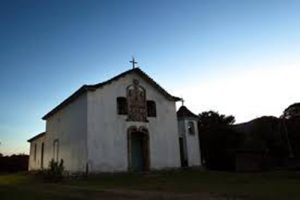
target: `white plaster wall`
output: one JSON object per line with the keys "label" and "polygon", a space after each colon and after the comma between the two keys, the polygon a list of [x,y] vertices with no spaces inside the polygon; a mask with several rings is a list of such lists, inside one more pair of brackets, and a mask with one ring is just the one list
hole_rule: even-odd
{"label": "white plaster wall", "polygon": [[47,119],[46,124],[45,149],[45,164],[47,167],[49,163],[54,157],[54,145],[53,147],[54,140],[59,139],[59,160],[62,159],[64,160],[64,165],[66,170],[72,172],[85,171],[87,158],[87,149],[86,145],[87,141],[87,94],[82,94],[82,95],[52,116]]}
{"label": "white plaster wall", "polygon": [[[28,170],[37,170],[41,169],[41,155],[42,143],[45,142],[45,137],[46,136],[42,136],[34,140],[30,143],[30,147],[29,162]],[[34,160],[34,152],[35,144],[37,148],[36,151],[36,156]],[[43,163],[44,167],[46,167],[47,165],[45,166],[45,162]],[[44,153],[45,151],[45,143],[44,144]]]}
{"label": "white plaster wall", "polygon": [[[100,88],[92,92],[88,92],[88,109],[88,159],[90,171],[95,172],[104,172],[127,171],[128,167],[127,132],[128,127],[134,125],[138,127],[143,126],[147,128],[149,132],[150,156],[150,168],[154,169],[171,168],[180,166],[180,161],[178,137],[178,131],[176,113],[175,102],[168,100],[160,93],[136,74],[132,73]],[[147,100],[153,100],[156,102],[157,118],[148,118],[149,123],[137,122],[126,122],[127,115],[117,115],[117,105],[116,98],[120,96],[126,97],[126,87],[131,84],[134,78],[139,80],[141,86],[145,88]]]}
{"label": "white plaster wall", "polygon": [[[188,166],[200,166],[201,164],[199,141],[198,128],[197,121],[191,118],[182,118],[178,120],[179,137],[182,137],[184,142],[184,153],[187,158],[188,162]],[[193,135],[189,134],[188,131],[188,124],[191,120],[194,124],[195,130],[195,134]]]}
{"label": "white plaster wall", "polygon": [[[186,146],[188,158],[188,165],[192,167],[193,166],[199,166],[201,165],[200,158],[200,152],[199,141],[198,128],[197,121],[192,119],[185,119],[184,122],[185,128]],[[194,124],[195,130],[195,134],[189,134],[188,131],[188,122],[190,122],[191,120]]]}

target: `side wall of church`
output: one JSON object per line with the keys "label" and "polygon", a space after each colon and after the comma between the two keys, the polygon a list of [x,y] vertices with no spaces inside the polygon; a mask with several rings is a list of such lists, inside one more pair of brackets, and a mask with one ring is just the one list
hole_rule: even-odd
{"label": "side wall of church", "polygon": [[87,147],[86,146],[87,142],[86,138],[87,132],[87,95],[83,94],[74,101],[47,119],[46,125],[45,148],[45,164],[48,168],[49,162],[53,159],[59,161],[63,158],[65,169],[68,171],[73,172],[77,172],[79,171],[84,172],[86,168]]}
{"label": "side wall of church", "polygon": [[[88,92],[88,160],[90,172],[105,172],[128,171],[128,148],[127,134],[129,127],[133,127],[139,128],[143,127],[147,129],[149,134],[150,169],[174,168],[180,166],[178,135],[178,128],[177,123],[175,102],[168,100],[150,84],[136,74],[129,74],[109,84],[107,84],[93,92]],[[117,97],[126,97],[126,88],[133,83],[133,79],[137,79],[146,92],[146,99],[155,101],[157,117],[147,117],[148,122],[143,122],[127,121],[127,115],[119,115],[117,111]]]}
{"label": "side wall of church", "polygon": [[46,164],[44,163],[42,163],[42,145],[45,141],[45,135],[34,140],[30,143],[30,147],[29,162],[28,170],[37,170],[41,169],[42,165]]}
{"label": "side wall of church", "polygon": [[[198,129],[197,121],[192,119],[187,118],[185,119],[180,119],[178,123],[179,127],[179,136],[182,137],[183,137],[184,143],[184,152],[188,162],[188,166],[192,167],[195,166],[200,166],[201,164],[199,140]],[[189,122],[192,122],[194,125],[194,133],[192,134],[190,134],[188,128],[189,126]]]}

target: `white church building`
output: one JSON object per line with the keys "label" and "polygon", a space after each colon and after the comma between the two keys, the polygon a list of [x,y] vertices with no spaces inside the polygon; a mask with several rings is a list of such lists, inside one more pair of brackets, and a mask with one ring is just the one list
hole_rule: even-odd
{"label": "white church building", "polygon": [[108,172],[143,171],[171,168],[178,168],[182,166],[200,166],[200,150],[197,125],[197,117],[183,105],[176,113],[176,102],[182,100],[170,94],[139,68],[134,68],[118,75],[107,81],[93,85],[84,85],[61,103],[41,118],[46,121],[46,131],[28,140],[30,144],[29,170],[39,170],[48,168],[50,160],[59,161],[63,158],[65,169],[70,172],[89,172],[93,173]]}

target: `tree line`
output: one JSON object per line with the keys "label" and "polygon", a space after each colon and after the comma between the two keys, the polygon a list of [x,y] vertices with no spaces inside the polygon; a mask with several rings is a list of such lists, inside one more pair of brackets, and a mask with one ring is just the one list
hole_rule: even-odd
{"label": "tree line", "polygon": [[2,156],[4,155],[0,153],[0,172],[11,172],[26,171],[28,168],[28,164],[29,156],[24,154],[13,155],[9,156]]}
{"label": "tree line", "polygon": [[[258,118],[246,123],[234,125],[235,119],[232,115],[226,116],[214,111],[199,113],[199,123],[198,121],[201,156],[202,162],[205,167],[209,169],[224,170],[235,170],[238,156],[253,155],[252,158],[256,157],[260,160],[252,160],[252,162],[260,162],[259,165],[260,169],[269,169],[281,167],[290,167],[290,163],[300,163],[300,136],[299,132],[300,128],[300,117],[292,117],[288,119],[283,117],[279,118],[268,116]],[[247,162],[251,163],[251,159]]]}

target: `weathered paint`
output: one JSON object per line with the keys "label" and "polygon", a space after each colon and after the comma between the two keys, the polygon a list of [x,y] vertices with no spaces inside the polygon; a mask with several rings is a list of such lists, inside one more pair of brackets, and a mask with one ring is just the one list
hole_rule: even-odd
{"label": "weathered paint", "polygon": [[[176,168],[180,166],[180,162],[178,136],[178,131],[175,102],[169,100],[136,73],[131,73],[117,80],[103,86],[93,91],[89,91],[76,99],[47,119],[46,124],[46,133],[44,139],[45,143],[44,166],[48,166],[48,164],[54,157],[54,141],[59,140],[59,159],[64,159],[65,169],[71,172],[84,172],[88,169],[89,172],[108,172],[127,171],[129,166],[128,161],[128,144],[127,137],[128,129],[133,126],[138,128],[143,127],[147,129],[149,134],[149,145],[150,169]],[[140,84],[146,91],[146,99],[155,101],[156,105],[157,117],[148,117],[148,122],[139,122],[127,121],[127,115],[117,115],[117,97],[126,97],[126,88],[132,84],[133,79],[139,80]],[[38,165],[34,165],[31,160],[29,170],[38,169]],[[35,142],[31,141],[31,146]]]}

